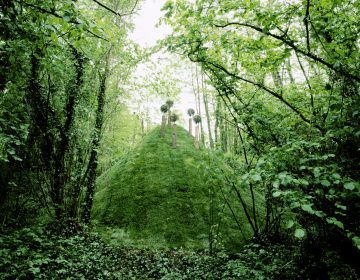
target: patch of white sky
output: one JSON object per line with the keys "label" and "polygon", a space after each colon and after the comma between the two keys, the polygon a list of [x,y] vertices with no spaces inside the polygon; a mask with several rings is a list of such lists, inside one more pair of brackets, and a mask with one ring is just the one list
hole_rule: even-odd
{"label": "patch of white sky", "polygon": [[[160,40],[164,38],[171,33],[171,28],[163,24],[157,27],[159,21],[163,14],[161,10],[162,6],[166,3],[166,0],[145,0],[140,3],[142,6],[133,20],[135,28],[129,37],[142,47],[153,47]],[[191,70],[186,66],[179,69],[174,69],[174,79],[178,80],[178,87],[181,89],[178,97],[174,99],[175,103],[173,108],[180,114],[180,125],[186,127],[187,117],[186,113],[188,108],[195,108],[195,97],[192,91],[191,82]],[[160,106],[166,101],[167,97],[161,97],[157,98],[153,96],[149,97],[145,96],[149,94],[144,87],[141,94],[133,93],[136,105],[131,109],[139,111],[143,114],[147,114],[151,122],[158,123],[161,121]],[[166,52],[160,52],[153,55],[151,58],[152,63],[156,65],[157,71],[160,71],[166,67],[169,69],[170,60],[175,60],[180,59]],[[135,74],[139,81],[146,76],[151,76],[153,69],[147,64],[140,64]]]}

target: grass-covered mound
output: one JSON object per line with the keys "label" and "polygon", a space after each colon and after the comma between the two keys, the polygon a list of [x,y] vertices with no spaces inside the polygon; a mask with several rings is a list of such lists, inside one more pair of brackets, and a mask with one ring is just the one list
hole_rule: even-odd
{"label": "grass-covered mound", "polygon": [[207,239],[208,223],[206,210],[208,202],[207,196],[208,188],[204,183],[205,179],[204,170],[200,170],[200,161],[204,160],[204,154],[194,148],[193,140],[182,127],[177,127],[177,149],[172,149],[171,129],[168,127],[164,138],[160,137],[159,127],[152,130],[135,150],[123,158],[110,170],[101,176],[98,182],[99,190],[95,197],[93,216],[103,224],[125,228],[131,232],[133,237],[144,238],[152,238],[155,242],[166,243],[178,246]]}
{"label": "grass-covered mound", "polygon": [[[222,199],[220,194],[214,195],[216,186],[209,183],[210,173],[208,166],[212,159],[205,150],[198,150],[194,148],[194,140],[182,127],[177,127],[177,149],[172,148],[171,128],[167,128],[165,137],[160,137],[160,127],[152,130],[133,151],[121,159],[109,170],[101,175],[97,183],[98,189],[94,199],[93,217],[99,224],[118,229],[112,231],[112,237],[131,240],[137,240],[139,244],[161,246],[179,246],[203,248],[208,246],[210,228],[212,232],[212,242],[222,241],[226,243],[231,239],[239,241],[241,236],[233,219]],[[250,238],[251,232],[244,216],[242,220],[244,233]],[[220,225],[219,231],[215,228]]]}

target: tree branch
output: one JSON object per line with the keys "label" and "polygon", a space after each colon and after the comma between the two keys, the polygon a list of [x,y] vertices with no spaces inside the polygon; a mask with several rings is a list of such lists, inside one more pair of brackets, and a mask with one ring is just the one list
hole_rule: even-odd
{"label": "tree branch", "polygon": [[[64,20],[63,16],[60,15],[56,13],[56,12],[52,10],[50,11],[45,9],[41,7],[36,6],[32,4],[26,3],[22,3],[28,7],[32,8],[40,12],[45,13]],[[84,30],[89,33],[95,37],[99,39],[100,39],[104,40],[108,42],[110,41],[105,38],[101,37],[101,36],[96,34],[88,29]],[[69,23],[76,24],[80,24],[80,22],[71,19],[69,22]]]}
{"label": "tree branch", "polygon": [[285,34],[284,36],[278,35],[265,30],[264,29],[254,25],[246,23],[234,22],[229,22],[225,24],[214,24],[215,27],[223,28],[234,25],[238,26],[247,27],[248,27],[257,31],[261,33],[269,36],[281,41],[291,48],[295,51],[304,55],[313,60],[322,64],[326,66],[330,69],[348,78],[350,78],[358,82],[360,82],[360,77],[350,73],[344,69],[343,68],[335,67],[333,63],[328,62],[316,55],[308,51],[303,50],[297,46],[296,46],[294,41],[288,38],[286,38]]}
{"label": "tree branch", "polygon": [[136,0],[134,5],[132,9],[129,13],[121,14],[112,9],[100,2],[96,0],[94,0],[92,1],[96,3],[100,6],[112,13],[116,15],[117,16],[121,17],[125,16],[132,15],[135,9],[138,2],[138,0]]}
{"label": "tree branch", "polygon": [[306,31],[306,36],[307,50],[309,54],[310,52],[310,42],[309,27],[308,25],[309,21],[310,13],[309,15],[310,5],[310,0],[307,0],[306,12],[304,20]]}
{"label": "tree branch", "polygon": [[[311,125],[312,125],[311,121],[302,114],[296,107],[291,104],[286,100],[279,94],[263,85],[239,76],[230,72],[225,68],[222,66],[212,62],[208,61],[202,61],[206,63],[207,63],[216,68],[222,71],[228,75],[237,79],[251,84],[264,90],[269,93],[273,96],[278,99],[286,105],[293,111],[305,122]],[[317,125],[314,125],[318,130],[322,132],[323,131],[321,127]]]}

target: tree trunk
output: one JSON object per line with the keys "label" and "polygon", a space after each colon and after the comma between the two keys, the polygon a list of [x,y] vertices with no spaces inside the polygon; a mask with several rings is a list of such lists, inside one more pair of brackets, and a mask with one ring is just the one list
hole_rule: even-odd
{"label": "tree trunk", "polygon": [[286,62],[286,69],[289,76],[290,82],[292,84],[296,83],[295,82],[292,72],[292,68],[290,63],[290,59],[287,59]]}
{"label": "tree trunk", "polygon": [[166,116],[164,113],[162,116],[162,120],[160,133],[161,137],[164,137],[165,135],[166,117]]}
{"label": "tree trunk", "polygon": [[228,137],[227,133],[228,133],[227,127],[227,123],[221,118],[219,119],[221,120],[220,131],[221,145],[223,152],[228,152],[228,144],[227,146],[228,141]]}
{"label": "tree trunk", "polygon": [[216,97],[215,110],[215,127],[214,131],[215,135],[215,145],[218,145],[219,139],[219,133],[220,115],[220,97],[218,96]]}
{"label": "tree trunk", "polygon": [[145,133],[145,126],[143,117],[141,117],[141,131],[142,139],[144,137]]}
{"label": "tree trunk", "polygon": [[276,87],[279,88],[283,86],[281,77],[280,76],[279,71],[276,69],[275,69],[271,72],[273,80],[273,81]]}
{"label": "tree trunk", "polygon": [[195,148],[198,149],[199,149],[199,124],[196,124],[195,129]]}
{"label": "tree trunk", "polygon": [[62,130],[60,142],[58,144],[56,148],[56,155],[54,178],[52,189],[53,196],[52,198],[54,203],[56,219],[59,221],[63,218],[64,199],[64,190],[66,185],[68,181],[66,173],[66,156],[69,147],[71,135],[70,131],[72,127],[74,121],[75,109],[77,102],[77,97],[81,86],[83,82],[83,76],[84,72],[83,65],[83,60],[81,55],[76,49],[72,47],[71,49],[75,60],[74,65],[76,69],[76,75],[74,81],[70,81],[70,85],[68,91],[69,93],[65,108],[66,116],[65,122]]}
{"label": "tree trunk", "polygon": [[168,116],[168,126],[171,126],[171,112],[169,107]]}
{"label": "tree trunk", "polygon": [[177,138],[176,129],[176,125],[174,122],[173,126],[172,139],[172,148],[174,148],[174,150],[177,146],[177,141],[176,143]]}
{"label": "tree trunk", "polygon": [[[207,120],[208,131],[209,143],[211,149],[213,149],[214,146],[212,136],[210,120],[210,116],[209,112],[207,95],[206,88],[204,80],[204,75],[205,74],[201,73],[201,82],[202,86],[203,100],[205,111],[206,116]],[[203,144],[205,144],[205,140],[203,127],[201,124],[202,132],[202,140]]]}
{"label": "tree trunk", "polygon": [[204,91],[203,98],[205,110],[207,121],[208,128],[209,144],[211,149],[214,149],[214,144],[212,134],[211,127],[210,116],[209,112],[208,103],[207,95]]}
{"label": "tree trunk", "polygon": [[193,121],[191,117],[189,119],[189,134],[192,135],[192,123]]}
{"label": "tree trunk", "polygon": [[83,214],[83,221],[85,224],[89,224],[90,220],[91,209],[93,204],[93,199],[95,186],[96,176],[96,172],[98,164],[98,152],[100,144],[101,133],[103,124],[104,106],[105,101],[106,83],[107,79],[109,70],[109,62],[111,49],[110,48],[106,62],[105,71],[100,80],[100,85],[97,98],[98,104],[96,114],[95,126],[90,157],[88,167],[86,180],[87,186],[85,197],[84,207]]}

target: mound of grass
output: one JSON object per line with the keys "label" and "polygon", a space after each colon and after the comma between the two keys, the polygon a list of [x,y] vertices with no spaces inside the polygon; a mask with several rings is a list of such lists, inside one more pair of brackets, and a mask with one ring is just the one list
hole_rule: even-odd
{"label": "mound of grass", "polygon": [[[173,247],[206,248],[209,242],[209,231],[215,232],[212,236],[212,242],[226,242],[230,239],[240,241],[238,228],[222,199],[220,194],[214,196],[215,188],[209,182],[210,173],[208,165],[212,159],[206,150],[198,150],[194,148],[194,139],[181,127],[177,127],[177,149],[172,148],[171,128],[167,126],[165,137],[160,137],[160,128],[158,127],[151,131],[133,151],[120,159],[110,170],[100,176],[97,183],[98,187],[94,202],[93,217],[104,235],[110,239],[136,240],[137,245],[160,247]],[[251,230],[247,223],[243,222],[246,236],[250,238]],[[221,230],[214,229],[221,223]],[[241,221],[246,221],[245,217]]]}

